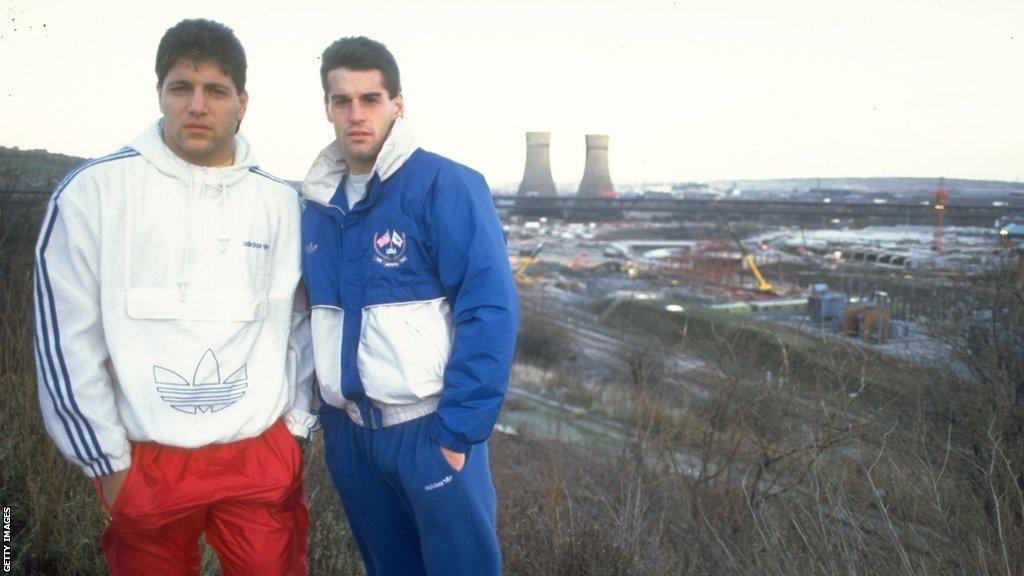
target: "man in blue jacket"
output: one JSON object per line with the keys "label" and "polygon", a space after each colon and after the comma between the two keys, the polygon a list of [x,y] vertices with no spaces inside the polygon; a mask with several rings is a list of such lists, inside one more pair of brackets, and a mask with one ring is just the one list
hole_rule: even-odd
{"label": "man in blue jacket", "polygon": [[362,37],[338,39],[323,52],[321,70],[327,119],[334,125],[336,138],[318,155],[303,184],[303,273],[310,297],[315,365],[320,388],[327,463],[369,575],[500,574],[500,555],[496,533],[496,499],[489,469],[486,440],[492,431],[505,394],[513,355],[519,311],[501,227],[484,177],[471,169],[419,148],[403,118],[403,100],[397,63],[385,45]]}

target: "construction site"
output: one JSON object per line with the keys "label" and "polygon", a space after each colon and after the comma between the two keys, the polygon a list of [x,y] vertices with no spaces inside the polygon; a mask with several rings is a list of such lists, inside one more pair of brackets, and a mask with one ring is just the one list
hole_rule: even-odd
{"label": "construction site", "polygon": [[[751,214],[742,202],[714,202],[700,215],[672,210],[664,200],[653,209],[631,211],[626,204],[611,205],[602,213],[588,207],[590,219],[575,219],[566,211],[522,210],[522,200],[556,196],[548,160],[549,133],[527,133],[527,162],[517,194],[520,208],[508,201],[502,211],[513,270],[527,300],[532,297],[568,309],[591,309],[603,302],[630,300],[664,301],[668,315],[674,307],[692,306],[729,312],[798,328],[814,334],[898,351],[905,355],[934,355],[927,331],[928,318],[943,317],[959,300],[957,280],[985,272],[1009,258],[1019,258],[1022,237],[1010,211],[1004,221],[983,225],[986,216],[947,225],[952,195],[941,178],[936,179],[930,202],[919,202],[913,222],[909,216],[885,219],[869,212],[862,216],[847,209],[828,217],[835,204],[828,201],[811,207],[825,217],[790,219]],[[608,136],[587,135],[587,166],[575,198],[616,198],[608,167]]]}

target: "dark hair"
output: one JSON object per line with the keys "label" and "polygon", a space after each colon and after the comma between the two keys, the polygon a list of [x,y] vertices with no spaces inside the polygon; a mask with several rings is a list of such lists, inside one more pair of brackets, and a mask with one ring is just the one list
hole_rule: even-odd
{"label": "dark hair", "polygon": [[186,19],[167,30],[160,42],[156,58],[156,72],[158,79],[158,88],[162,85],[169,71],[179,60],[184,59],[194,62],[215,62],[223,72],[231,78],[239,94],[245,91],[247,62],[244,49],[232,29],[220,23],[205,19]]}
{"label": "dark hair", "polygon": [[345,37],[334,42],[326,48],[322,54],[320,72],[323,89],[326,97],[328,90],[328,74],[332,71],[339,68],[345,68],[358,71],[377,70],[381,72],[384,86],[390,99],[401,93],[400,75],[397,63],[391,52],[381,43],[365,37]]}

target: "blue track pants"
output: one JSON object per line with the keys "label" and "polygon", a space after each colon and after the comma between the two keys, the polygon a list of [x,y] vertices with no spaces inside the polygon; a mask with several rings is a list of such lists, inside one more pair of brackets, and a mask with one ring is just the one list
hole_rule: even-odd
{"label": "blue track pants", "polygon": [[374,431],[356,424],[342,411],[326,409],[321,413],[325,436],[325,460],[369,576],[487,576],[501,574],[500,554],[496,532],[496,497],[490,474],[486,443],[472,446],[461,471],[457,472],[449,465],[428,432],[434,414]]}

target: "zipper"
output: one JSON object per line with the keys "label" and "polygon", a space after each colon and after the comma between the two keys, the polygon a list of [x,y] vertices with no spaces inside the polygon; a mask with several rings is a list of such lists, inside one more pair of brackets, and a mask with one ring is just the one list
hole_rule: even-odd
{"label": "zipper", "polygon": [[192,216],[194,191],[193,188],[194,180],[191,167],[188,170],[188,188],[186,196],[186,203],[184,229],[184,233],[185,237],[177,285],[179,292],[179,302],[185,302],[187,295],[187,291],[189,284],[188,274],[189,268],[188,263],[188,259],[191,243]]}

